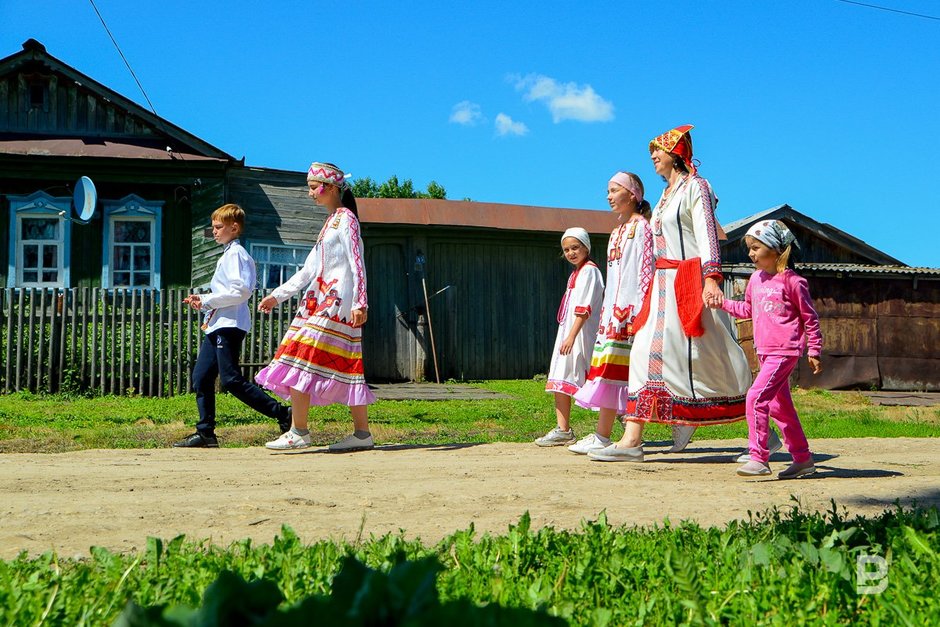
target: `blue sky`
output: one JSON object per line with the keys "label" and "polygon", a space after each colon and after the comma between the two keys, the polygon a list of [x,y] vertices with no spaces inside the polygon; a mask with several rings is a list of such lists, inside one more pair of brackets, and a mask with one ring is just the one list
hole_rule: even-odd
{"label": "blue sky", "polygon": [[[357,176],[410,178],[421,188],[434,179],[447,189],[448,198],[606,210],[606,180],[618,168],[638,172],[654,202],[662,186],[649,163],[647,144],[652,137],[678,124],[694,123],[695,153],[720,199],[718,218],[725,224],[784,202],[819,221],[827,222],[912,265],[940,266],[940,184],[936,176],[940,121],[940,22],[829,0],[696,0],[601,2],[340,2],[177,0],[95,0],[160,116],[253,165],[301,171],[313,160],[332,160]],[[0,57],[15,53],[30,36],[42,42],[51,54],[137,102],[145,102],[89,3],[81,0],[1,0]],[[871,0],[873,4],[940,17],[937,0]]]}

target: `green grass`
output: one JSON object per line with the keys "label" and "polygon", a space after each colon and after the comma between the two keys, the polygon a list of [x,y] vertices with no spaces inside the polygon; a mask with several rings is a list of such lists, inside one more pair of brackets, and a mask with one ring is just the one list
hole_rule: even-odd
{"label": "green grass", "polygon": [[[169,398],[44,396],[21,393],[0,396],[0,452],[53,452],[92,448],[163,447],[191,431],[196,419],[195,399],[191,394]],[[378,441],[423,444],[530,441],[554,426],[552,395],[544,393],[544,382],[539,380],[483,381],[475,385],[512,396],[508,399],[428,401],[380,401],[369,408],[372,428]],[[870,437],[940,437],[940,407],[916,408],[872,406],[862,394],[796,389],[794,399],[809,438]],[[228,394],[218,396],[218,432],[223,446],[256,446],[271,438],[277,432],[274,423],[242,405]],[[326,444],[347,433],[351,425],[347,408],[340,406],[314,409],[310,422],[316,444]],[[746,423],[701,428],[696,439],[746,438]],[[590,433],[597,414],[576,407],[572,413],[572,425],[578,434]],[[647,439],[669,439],[669,427],[653,424],[647,427]]]}
{"label": "green grass", "polygon": [[[611,527],[604,518],[583,524],[580,530],[531,529],[527,514],[504,534],[478,536],[472,529],[456,532],[433,547],[391,535],[350,544],[325,541],[306,546],[286,527],[271,545],[254,545],[247,539],[225,548],[177,539],[167,542],[150,538],[146,551],[122,555],[95,548],[87,560],[62,559],[50,553],[0,562],[0,624],[106,625],[112,622],[130,600],[141,606],[198,606],[204,590],[223,571],[232,571],[245,580],[272,582],[284,599],[283,610],[313,595],[326,595],[345,555],[351,555],[371,567],[386,572],[402,559],[416,560],[432,555],[444,565],[436,584],[440,599],[546,611],[574,625],[717,624],[780,625],[939,624],[940,600],[935,587],[940,578],[940,517],[937,509],[896,509],[872,518],[849,518],[832,509],[829,513],[806,513],[795,507],[772,511],[720,528],[703,528],[691,522],[643,528]],[[860,594],[857,574],[858,556],[871,555],[888,560],[888,585],[880,594]]]}

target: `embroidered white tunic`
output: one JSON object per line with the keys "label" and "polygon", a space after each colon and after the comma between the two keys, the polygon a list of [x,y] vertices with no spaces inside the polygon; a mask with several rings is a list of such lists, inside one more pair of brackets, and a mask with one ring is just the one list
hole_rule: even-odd
{"label": "embroidered white tunic", "polygon": [[578,404],[589,409],[615,409],[619,415],[624,413],[627,407],[628,379],[631,347],[633,340],[631,322],[641,307],[651,282],[653,269],[651,228],[645,218],[638,214],[613,230],[608,243],[607,280],[601,316],[586,383],[574,397]]}
{"label": "embroidered white tunic", "polygon": [[730,422],[745,418],[744,399],[752,379],[745,354],[730,333],[730,323],[725,312],[706,308],[702,314],[703,335],[687,338],[680,321],[675,286],[676,268],[660,267],[660,261],[700,258],[704,277],[720,274],[721,263],[714,211],[716,199],[708,181],[696,176],[688,176],[667,198],[664,193],[653,214],[654,257],[657,263],[651,287],[649,314],[644,325],[637,331],[632,348],[629,372],[628,416],[639,420],[694,425]]}
{"label": "embroidered white tunic", "polygon": [[315,405],[339,403],[351,406],[368,405],[376,399],[365,382],[361,346],[362,329],[351,325],[351,310],[367,308],[366,281],[358,218],[348,209],[340,207],[328,217],[321,230],[316,244],[308,256],[302,269],[270,294],[281,303],[306,287],[305,297],[287,332],[282,340],[271,364],[258,373],[255,381],[284,398],[289,398],[291,389],[308,394]]}
{"label": "embroidered white tunic", "polygon": [[[601,272],[593,261],[588,260],[582,266],[571,273],[557,316],[559,326],[553,350],[546,391],[563,393],[570,396],[575,394],[584,382],[600,317],[604,286]],[[571,331],[578,315],[588,315],[573,344],[570,352],[566,355],[560,354],[560,348]]]}
{"label": "embroidered white tunic", "polygon": [[359,222],[351,211],[341,207],[326,219],[317,242],[307,257],[303,267],[282,285],[270,292],[280,304],[307,287],[306,297],[313,297],[321,308],[317,313],[342,321],[350,321],[352,308],[367,309],[366,278],[363,261]]}

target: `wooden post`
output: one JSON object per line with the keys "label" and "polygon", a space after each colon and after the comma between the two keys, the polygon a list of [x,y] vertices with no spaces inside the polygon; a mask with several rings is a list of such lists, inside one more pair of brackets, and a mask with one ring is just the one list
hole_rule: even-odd
{"label": "wooden post", "polygon": [[17,295],[16,335],[17,339],[16,344],[17,349],[15,358],[16,362],[15,373],[15,377],[13,389],[17,391],[21,389],[23,357],[24,353],[23,347],[24,325],[23,315],[25,304],[25,289],[19,288]]}
{"label": "wooden post", "polygon": [[151,397],[158,393],[158,383],[157,379],[162,371],[160,368],[163,356],[155,352],[156,342],[157,335],[161,332],[157,324],[157,309],[163,301],[162,291],[154,290],[150,294],[150,306],[148,314],[150,335],[149,333],[149,393]]}
{"label": "wooden post", "polygon": [[80,383],[83,389],[87,389],[90,385],[88,374],[88,344],[90,337],[88,324],[89,294],[89,288],[83,286],[78,293],[81,295],[81,333],[76,337],[80,338],[81,345],[80,378]]}
{"label": "wooden post", "polygon": [[157,396],[164,397],[164,373],[171,377],[171,373],[166,372],[164,351],[164,337],[165,333],[164,328],[165,319],[164,314],[167,298],[169,298],[172,290],[161,291],[161,295],[159,309],[159,323],[155,331],[158,335],[158,356],[159,364],[157,370],[158,381],[157,386]]}
{"label": "wooden post", "polygon": [[[120,334],[119,347],[116,347],[118,358],[112,353],[112,369],[116,365],[119,369],[117,380],[118,384],[117,394],[122,396],[126,394],[127,388],[127,384],[125,375],[126,371],[126,357],[127,353],[126,348],[127,343],[126,338],[127,327],[126,322],[126,303],[128,288],[122,288],[120,291],[120,320],[119,324]],[[115,293],[115,307],[117,304],[117,293]]]}
{"label": "wooden post", "polygon": [[112,289],[109,294],[105,292],[106,296],[110,295],[111,306],[110,325],[110,338],[108,355],[106,360],[103,360],[103,365],[108,364],[110,372],[108,393],[113,394],[120,394],[124,391],[116,389],[118,384],[116,368],[117,348],[117,331],[118,327],[117,306],[117,294],[118,290]]}
{"label": "wooden post", "polygon": [[29,292],[28,317],[28,345],[26,346],[27,358],[26,389],[35,392],[33,367],[34,363],[33,352],[33,348],[36,340],[35,335],[35,322],[36,316],[35,312],[36,306],[36,289],[30,287]]}
{"label": "wooden post", "polygon": [[14,353],[19,353],[19,345],[14,346],[13,341],[14,336],[13,307],[14,293],[12,289],[4,290],[6,310],[5,322],[7,331],[6,352],[4,356],[5,368],[4,392],[8,393],[14,389],[11,385],[11,378],[13,375],[13,357]]}
{"label": "wooden post", "polygon": [[426,315],[428,323],[428,327],[432,350],[432,354],[436,383],[440,384],[440,377],[432,322],[429,299],[427,291],[426,280],[422,274],[422,280],[421,280],[426,309]]}
{"label": "wooden post", "polygon": [[56,362],[56,372],[55,393],[61,390],[63,382],[63,371],[65,367],[65,358],[67,346],[68,328],[67,322],[68,318],[70,296],[71,290],[64,290],[55,296],[57,300],[56,309],[56,315],[59,317],[58,322],[58,352]]}
{"label": "wooden post", "polygon": [[90,388],[94,390],[97,386],[96,384],[98,371],[97,366],[98,349],[97,344],[100,340],[98,326],[98,288],[91,288],[91,299],[89,303],[92,307],[92,331],[89,337],[90,343],[89,349],[91,357],[90,380]]}

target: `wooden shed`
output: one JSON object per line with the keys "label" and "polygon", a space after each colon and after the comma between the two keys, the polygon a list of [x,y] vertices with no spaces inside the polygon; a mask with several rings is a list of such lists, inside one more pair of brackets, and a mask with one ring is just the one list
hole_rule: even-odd
{"label": "wooden shed", "polygon": [[[824,373],[813,376],[805,360],[801,360],[793,382],[805,387],[940,391],[940,268],[911,268],[831,225],[820,223],[784,204],[724,226],[729,238],[723,247],[726,295],[740,299],[753,268],[740,241],[750,225],[760,220],[773,219],[784,221],[801,243],[796,270],[807,279],[819,315],[824,342]],[[756,364],[749,321],[738,325],[739,336],[755,370]]]}
{"label": "wooden shed", "polygon": [[[365,250],[370,310],[363,341],[367,377],[371,380],[526,378],[547,371],[557,326],[556,313],[571,266],[560,255],[560,236],[569,226],[581,226],[591,232],[594,258],[603,267],[608,236],[616,221],[609,212],[428,199],[366,199],[358,199]],[[226,199],[243,204],[249,213],[245,242],[257,263],[263,290],[274,286],[301,265],[327,214],[308,199],[304,173],[254,168],[231,169]],[[433,363],[437,352],[437,374]]]}

